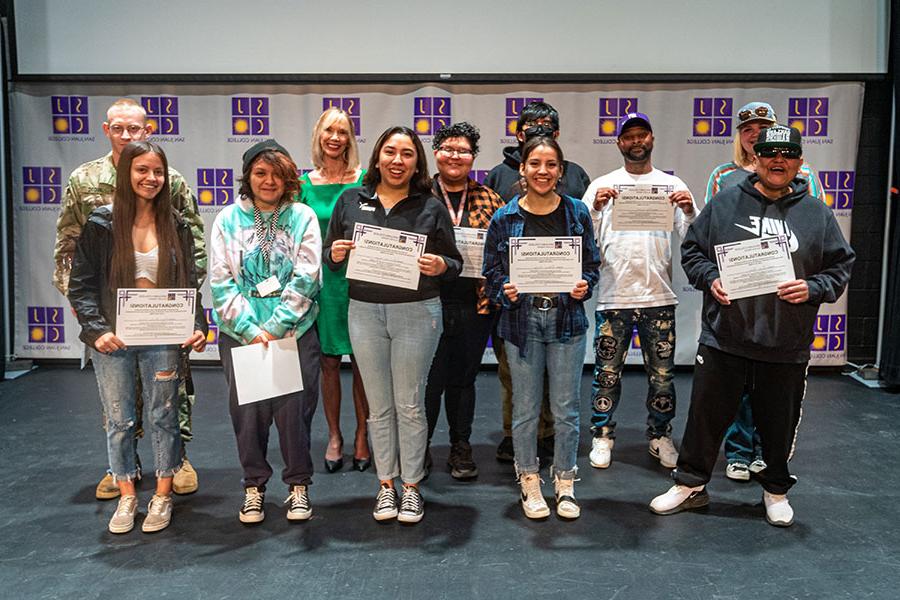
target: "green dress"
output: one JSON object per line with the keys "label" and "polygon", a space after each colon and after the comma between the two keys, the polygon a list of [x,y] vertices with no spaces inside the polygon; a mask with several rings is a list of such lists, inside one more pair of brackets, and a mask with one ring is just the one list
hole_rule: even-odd
{"label": "green dress", "polygon": [[[318,297],[319,311],[317,320],[318,332],[322,353],[330,355],[342,355],[353,354],[348,331],[348,284],[345,277],[346,265],[336,272],[322,264],[322,287]],[[324,242],[330,219],[337,200],[343,191],[349,188],[361,186],[364,169],[355,183],[312,185],[308,174],[302,175],[300,179],[302,183],[300,200],[312,208],[317,216]]]}

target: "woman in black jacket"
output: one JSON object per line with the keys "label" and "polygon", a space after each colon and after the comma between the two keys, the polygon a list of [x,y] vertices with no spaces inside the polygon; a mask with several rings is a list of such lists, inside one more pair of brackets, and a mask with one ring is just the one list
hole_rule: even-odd
{"label": "woman in black jacket", "polygon": [[205,346],[207,328],[198,290],[196,294],[194,332],[180,345],[126,346],[116,334],[116,290],[125,288],[198,288],[193,259],[193,241],[189,229],[170,204],[167,158],[157,145],[146,142],[132,142],[122,152],[117,167],[116,192],[112,205],[96,209],[89,218],[78,241],[70,281],[68,297],[82,327],[80,339],[91,348],[100,395],[106,417],[107,448],[111,473],[121,492],[117,509],[109,524],[111,533],[126,533],[133,528],[137,505],[134,481],[137,475],[134,435],[136,370],[140,369],[156,464],[156,492],[150,501],[142,529],[146,532],[160,531],[170,524],[172,509],[172,479],[181,462],[181,440],[178,424],[178,380],[179,352],[186,347],[201,352]]}

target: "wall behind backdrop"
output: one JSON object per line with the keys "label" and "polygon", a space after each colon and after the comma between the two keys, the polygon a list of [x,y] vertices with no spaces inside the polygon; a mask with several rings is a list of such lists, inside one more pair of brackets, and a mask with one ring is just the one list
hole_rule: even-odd
{"label": "wall behind backdrop", "polygon": [[[258,140],[274,136],[287,147],[301,168],[310,168],[310,134],[316,118],[326,106],[339,105],[353,116],[364,163],[379,133],[392,124],[413,126],[429,148],[431,134],[444,123],[467,120],[481,127],[482,151],[475,163],[475,177],[482,178],[501,158],[502,147],[515,144],[513,125],[522,106],[534,98],[550,102],[561,112],[561,144],[568,159],[578,163],[594,178],[619,167],[623,162],[615,144],[615,120],[624,112],[639,110],[651,116],[656,140],[652,164],[683,178],[701,205],[709,171],[731,158],[735,111],[749,100],[766,100],[774,105],[780,121],[799,127],[805,132],[805,158],[817,170],[845,236],[849,239],[863,91],[862,83],[784,84],[528,85],[212,85],[15,83],[10,94],[14,246],[14,353],[23,358],[79,358],[82,352],[76,322],[65,299],[50,285],[56,219],[67,175],[80,164],[110,151],[101,127],[107,106],[118,97],[129,96],[143,103],[155,128],[154,139],[165,148],[171,165],[183,174],[196,193],[207,229],[223,205],[233,202],[242,152]],[[822,307],[817,323],[811,365],[841,365],[846,361],[846,298]],[[702,295],[687,284],[676,255],[672,272],[678,294],[676,363],[693,365]],[[217,332],[213,326],[207,351],[199,358],[218,359]],[[628,362],[640,362],[639,339],[634,339]],[[594,361],[590,348],[584,359]],[[494,361],[489,349],[485,361]],[[208,286],[203,293],[209,305]]]}

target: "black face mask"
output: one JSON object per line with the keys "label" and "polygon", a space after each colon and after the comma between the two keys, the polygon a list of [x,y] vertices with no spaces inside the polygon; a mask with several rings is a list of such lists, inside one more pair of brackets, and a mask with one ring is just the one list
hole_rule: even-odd
{"label": "black face mask", "polygon": [[557,130],[550,125],[538,124],[524,130],[525,141],[535,137],[544,137],[553,138]]}

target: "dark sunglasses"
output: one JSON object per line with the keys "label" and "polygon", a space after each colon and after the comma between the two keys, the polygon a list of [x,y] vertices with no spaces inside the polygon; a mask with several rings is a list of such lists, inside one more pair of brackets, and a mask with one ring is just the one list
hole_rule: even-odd
{"label": "dark sunglasses", "polygon": [[765,158],[773,158],[780,153],[784,158],[793,159],[800,158],[802,152],[798,149],[790,148],[784,148],[771,147],[767,148],[764,148],[757,152],[758,156]]}
{"label": "dark sunglasses", "polygon": [[770,112],[768,107],[764,106],[760,106],[752,110],[749,109],[743,110],[738,113],[738,117],[742,123],[753,117],[754,118],[764,118],[769,117]]}

